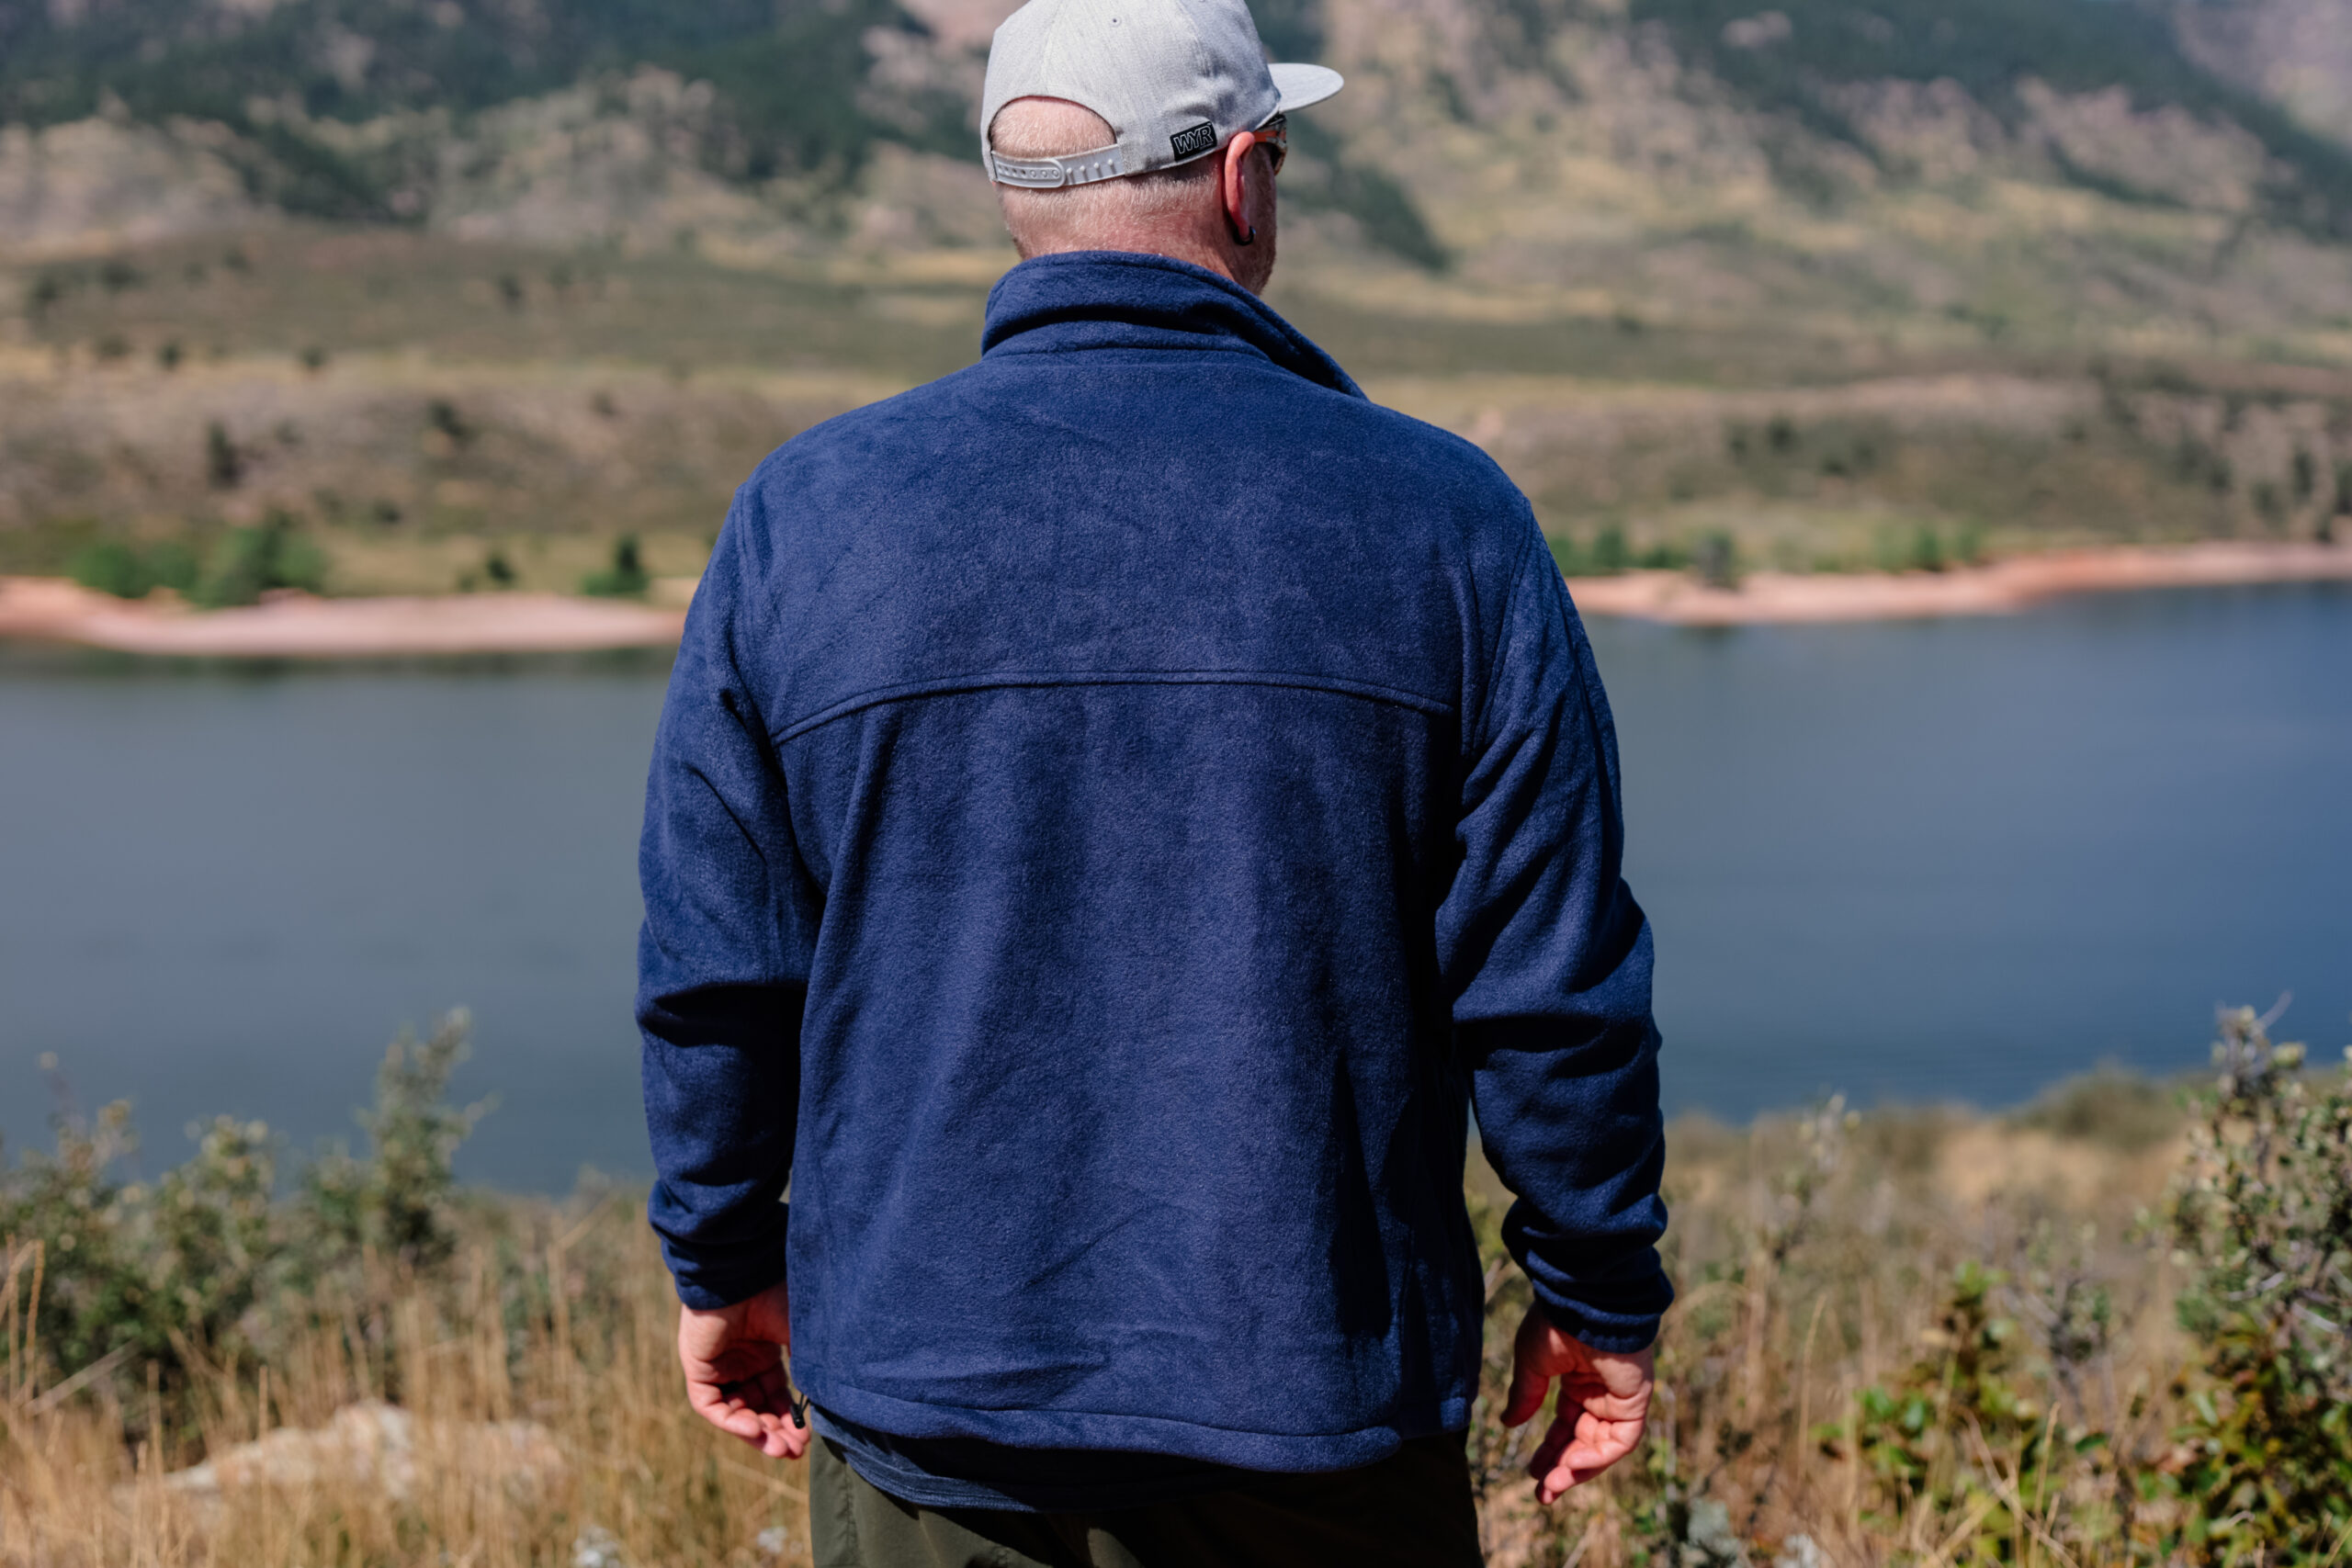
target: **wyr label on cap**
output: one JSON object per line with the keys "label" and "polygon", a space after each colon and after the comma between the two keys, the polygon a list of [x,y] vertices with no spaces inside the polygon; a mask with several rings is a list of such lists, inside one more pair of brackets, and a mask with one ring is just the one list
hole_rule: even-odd
{"label": "wyr label on cap", "polygon": [[1193,157],[1212,150],[1216,144],[1216,132],[1212,123],[1204,121],[1176,133],[1170,139],[1174,156],[1180,161]]}

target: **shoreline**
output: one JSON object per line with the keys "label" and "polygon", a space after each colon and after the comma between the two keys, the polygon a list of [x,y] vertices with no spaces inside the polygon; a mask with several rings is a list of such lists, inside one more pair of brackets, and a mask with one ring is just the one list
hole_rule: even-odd
{"label": "shoreline", "polygon": [[1935,571],[1801,574],[1758,570],[1733,588],[1710,587],[1683,571],[1639,570],[1607,578],[1570,578],[1567,584],[1581,614],[1694,626],[1878,621],[2016,614],[2050,599],[2085,593],[2313,581],[2352,581],[2352,546],[2296,542],[2211,541],[2181,546],[2104,547],[2017,556],[1982,566]]}
{"label": "shoreline", "polygon": [[[685,614],[683,603],[648,604],[523,592],[335,599],[283,592],[254,606],[200,612],[171,599],[128,602],[55,578],[0,577],[0,639],[20,638],[160,658],[333,660],[585,652],[675,647]],[[1638,570],[1613,577],[1567,580],[1581,614],[1694,626],[1854,622],[2016,614],[2050,599],[2081,593],[2310,581],[2352,581],[2352,545],[2214,541],[2183,546],[2081,549],[2027,556],[1942,572],[1810,574],[1756,571],[1735,588],[1710,587],[1682,571]]]}
{"label": "shoreline", "polygon": [[676,647],[684,622],[685,607],[530,592],[326,599],[298,592],[273,593],[254,606],[198,611],[174,600],[123,601],[59,578],[0,578],[0,638],[22,638],[162,658],[331,660],[583,652]]}

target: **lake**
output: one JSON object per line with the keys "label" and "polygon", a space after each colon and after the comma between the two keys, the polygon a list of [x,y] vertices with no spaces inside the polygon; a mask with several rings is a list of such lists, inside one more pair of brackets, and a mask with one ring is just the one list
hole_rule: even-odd
{"label": "lake", "polygon": [[[2215,1005],[2297,996],[2280,1028],[2333,1058],[2352,1023],[2352,591],[2290,587],[2083,598],[2009,619],[1699,631],[1596,621],[1591,634],[1617,716],[1628,785],[1629,876],[1658,929],[1658,1000],[1669,1102],[1736,1118],[1840,1089],[1856,1098],[2013,1102],[2106,1058],[2159,1071],[2201,1063]],[[185,1157],[184,1123],[219,1111],[267,1119],[300,1150],[345,1135],[391,1032],[461,1001],[473,1010],[478,1053],[457,1089],[500,1100],[462,1159],[469,1176],[522,1189],[565,1189],[583,1166],[627,1177],[645,1170],[629,1009],[635,923],[634,834],[666,662],[642,657],[359,670],[193,668],[22,649],[0,653],[0,1125],[10,1152],[41,1142],[60,1087],[83,1107],[130,1098],[153,1169]]]}

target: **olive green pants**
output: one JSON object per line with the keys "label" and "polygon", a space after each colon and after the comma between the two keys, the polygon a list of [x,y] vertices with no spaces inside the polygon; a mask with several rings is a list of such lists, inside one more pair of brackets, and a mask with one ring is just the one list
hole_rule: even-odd
{"label": "olive green pants", "polygon": [[1152,1506],[1093,1515],[930,1508],[899,1500],[860,1478],[833,1444],[820,1438],[812,1447],[808,1470],[815,1568],[1476,1568],[1482,1559],[1463,1434],[1417,1438],[1387,1460],[1355,1471],[1255,1476],[1238,1486]]}

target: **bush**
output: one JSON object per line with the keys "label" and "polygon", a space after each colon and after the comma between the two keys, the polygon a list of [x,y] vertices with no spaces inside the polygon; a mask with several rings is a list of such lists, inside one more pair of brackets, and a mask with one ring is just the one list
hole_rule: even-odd
{"label": "bush", "polygon": [[422,1043],[405,1034],[391,1045],[379,1072],[374,1107],[359,1117],[370,1143],[364,1159],[331,1149],[303,1170],[291,1201],[277,1201],[277,1143],[265,1123],[225,1117],[189,1129],[197,1152],[150,1186],[119,1181],[113,1172],[138,1147],[127,1103],[114,1102],[91,1120],[59,1116],[56,1149],[0,1170],[0,1265],[11,1291],[0,1315],[31,1320],[0,1347],[0,1389],[52,1385],[64,1375],[116,1382],[118,1394],[133,1394],[143,1368],[153,1365],[159,1391],[175,1400],[220,1374],[264,1357],[294,1325],[286,1315],[318,1304],[322,1286],[349,1301],[368,1268],[390,1264],[412,1276],[445,1264],[453,1250],[458,1198],[450,1162],[487,1105],[459,1110],[443,1103],[450,1074],[468,1054],[469,1018],[462,1010],[448,1014]]}
{"label": "bush", "polygon": [[2186,1545],[2203,1555],[2317,1561],[2342,1552],[2352,1533],[2352,1071],[2320,1084],[2305,1075],[2305,1047],[2269,1042],[2266,1020],[2245,1009],[2224,1014],[2214,1057],[2221,1075],[2191,1130],[2191,1153],[2177,1183],[2173,1216],[2177,1262],[2193,1271],[2177,1304],[2180,1323],[2199,1342],[2203,1363],[2187,1382],[2190,1419],[2180,1434],[2189,1456],[2177,1482],[2187,1506]]}
{"label": "bush", "polygon": [[211,488],[218,490],[233,489],[242,481],[244,466],[244,455],[231,437],[224,425],[216,421],[209,423],[207,428],[206,464],[208,481]]}
{"label": "bush", "polygon": [[67,575],[83,586],[129,600],[140,599],[159,586],[185,593],[192,592],[198,575],[194,554],[182,543],[167,540],[143,549],[121,540],[101,540],[80,550],[68,561]]}
{"label": "bush", "polygon": [[317,592],[324,586],[326,558],[317,546],[298,533],[294,517],[281,511],[272,511],[260,526],[232,529],[215,547],[193,597],[211,607],[252,604],[268,591],[296,589]]}
{"label": "bush", "polygon": [[1708,534],[1701,540],[1695,553],[1693,570],[1709,587],[1727,590],[1738,589],[1742,574],[1736,540],[1727,533],[1718,531]]}
{"label": "bush", "polygon": [[154,585],[139,553],[129,544],[117,540],[105,540],[85,547],[68,560],[67,573],[77,584],[126,600],[142,598]]}
{"label": "bush", "polygon": [[405,1032],[390,1046],[378,1070],[374,1106],[358,1118],[370,1141],[370,1157],[356,1161],[339,1148],[314,1164],[304,1175],[302,1215],[311,1231],[308,1265],[326,1268],[371,1250],[420,1270],[444,1263],[454,1249],[454,1153],[490,1108],[488,1101],[460,1111],[443,1102],[449,1077],[469,1054],[469,1016],[461,1009],[445,1016],[423,1042]]}
{"label": "bush", "polygon": [[611,566],[604,570],[589,574],[581,581],[583,594],[605,597],[631,597],[644,595],[650,586],[650,577],[644,569],[639,540],[635,535],[624,535],[616,542]]}

